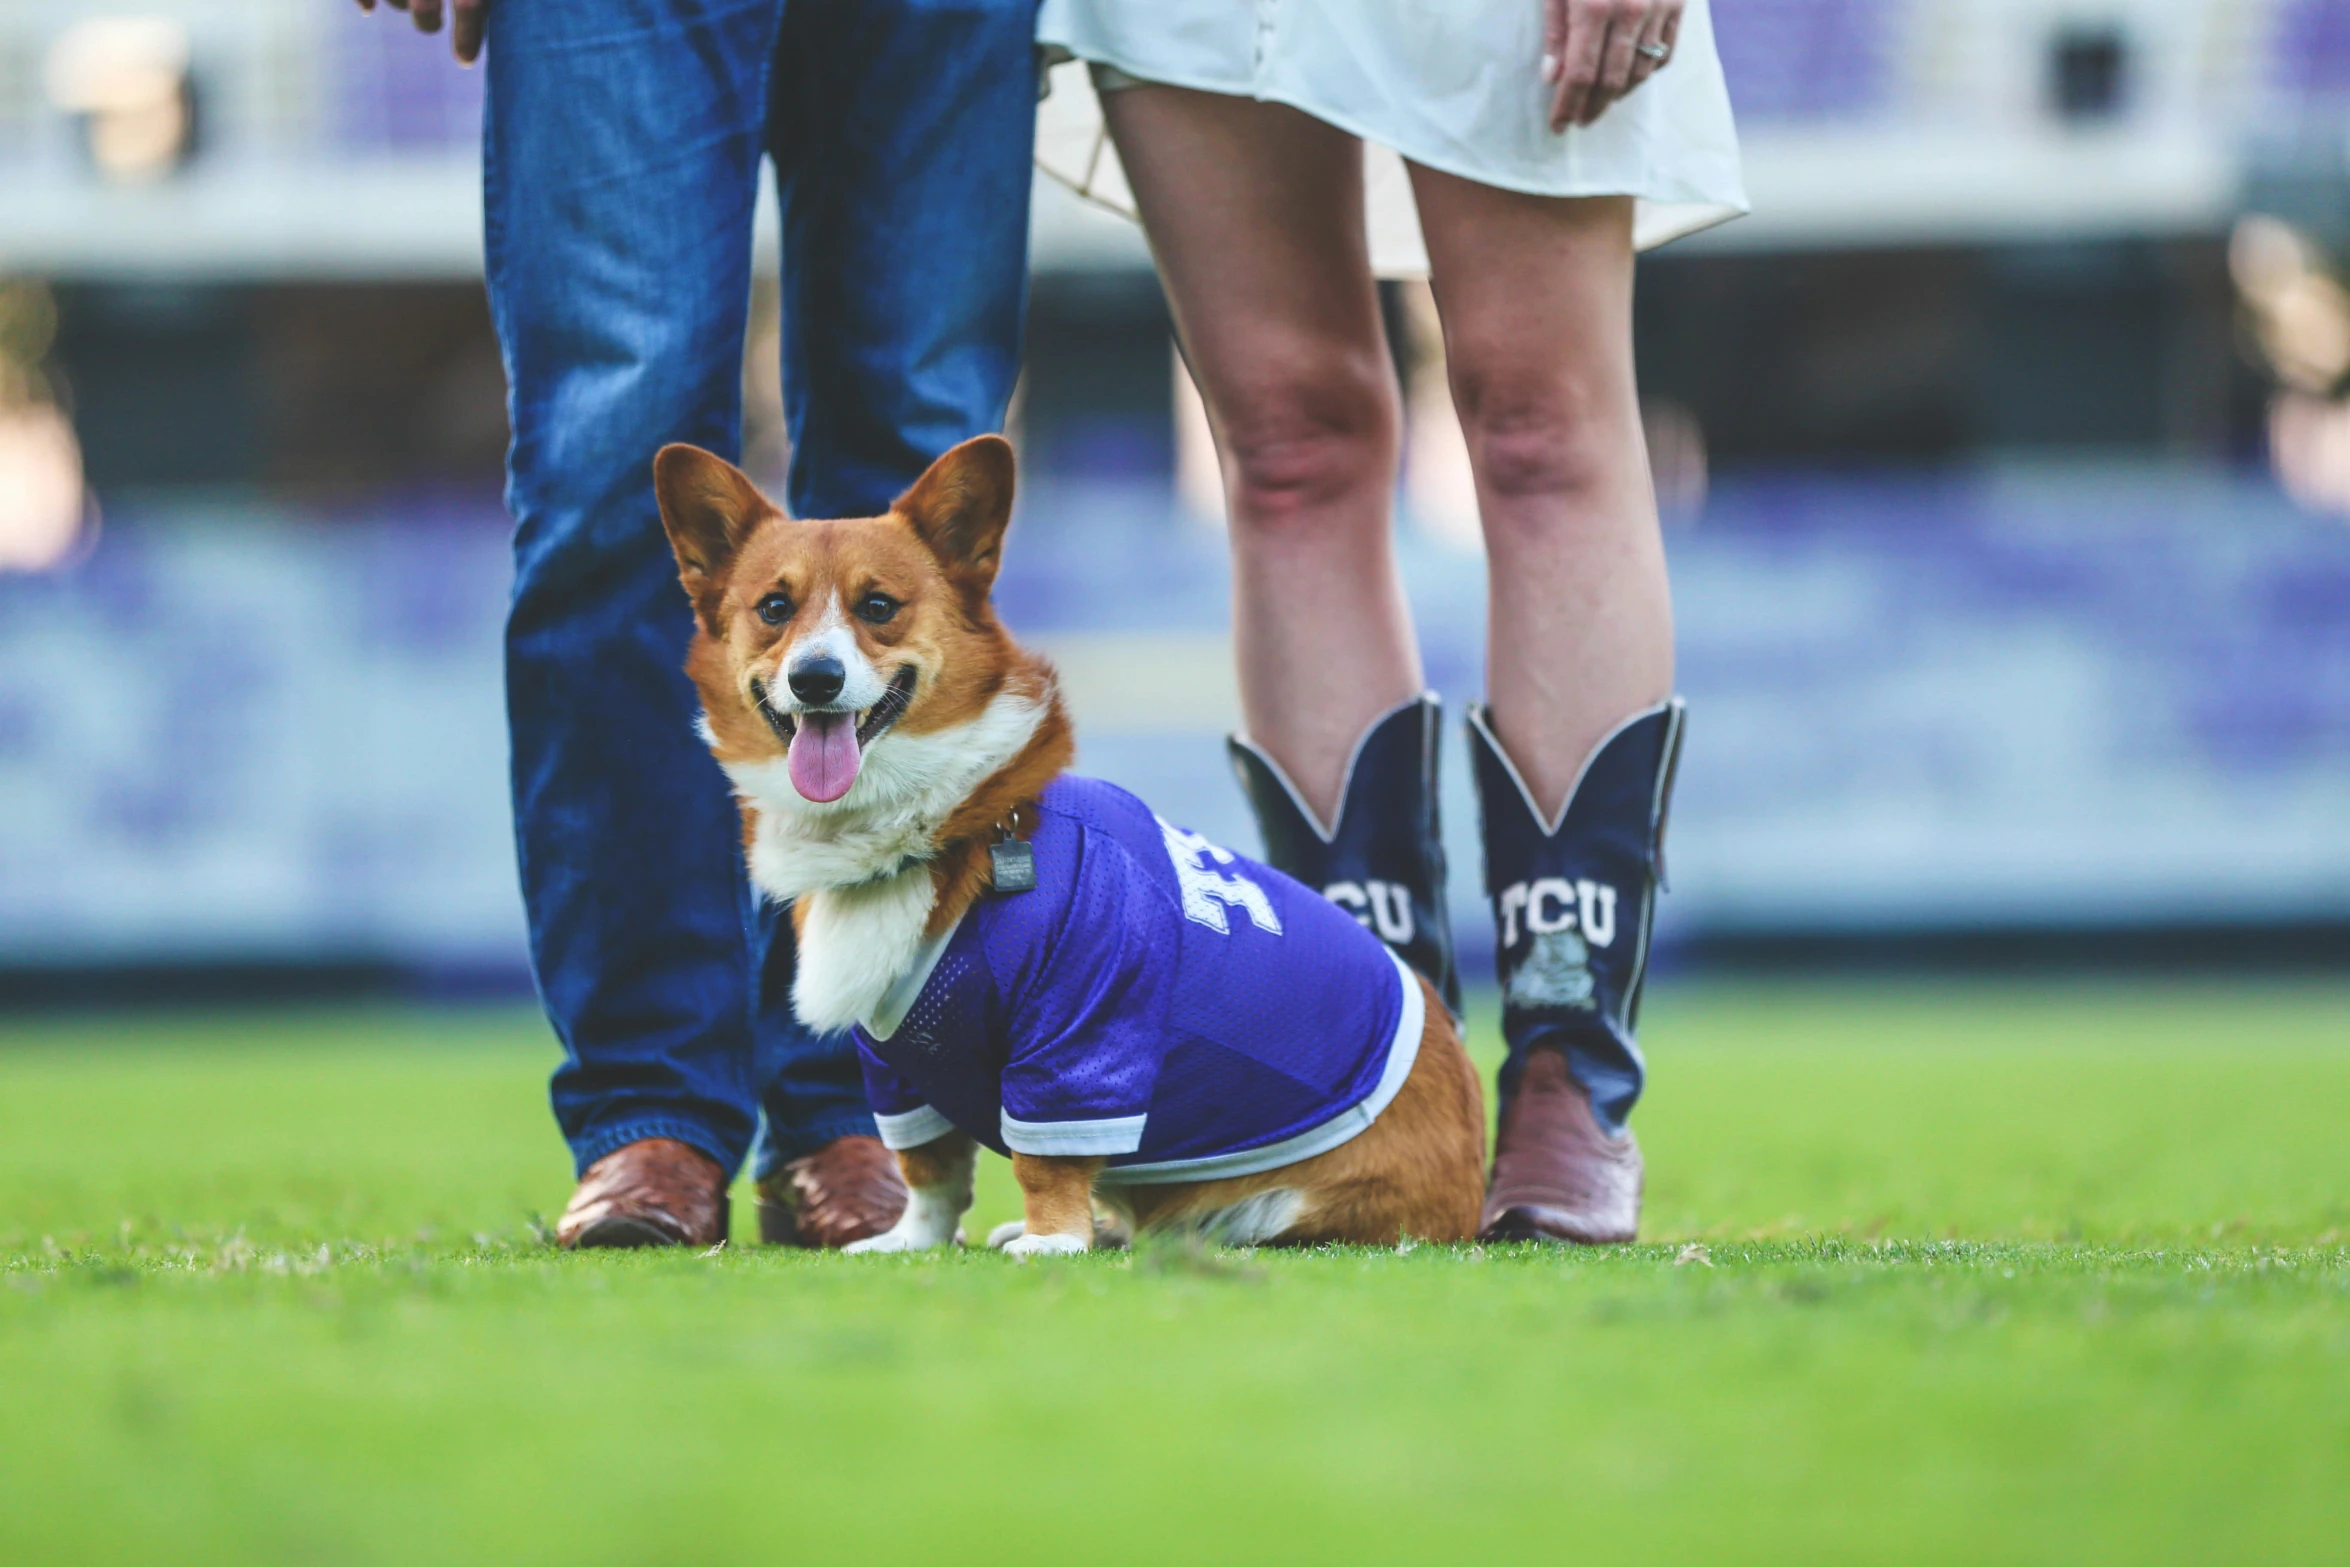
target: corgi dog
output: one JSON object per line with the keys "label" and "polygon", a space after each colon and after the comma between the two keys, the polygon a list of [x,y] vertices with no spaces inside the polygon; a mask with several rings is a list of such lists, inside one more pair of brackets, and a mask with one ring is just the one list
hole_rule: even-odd
{"label": "corgi dog", "polygon": [[702,734],[740,799],[747,870],[763,896],[790,904],[798,945],[793,1006],[811,1028],[854,1031],[882,1139],[897,1151],[911,1198],[897,1225],[852,1250],[935,1248],[958,1240],[980,1145],[1010,1155],[1025,1216],[1005,1248],[1018,1257],[1084,1251],[1094,1244],[1096,1204],[1138,1230],[1185,1228],[1229,1244],[1467,1240],[1475,1231],[1484,1190],[1484,1112],[1479,1081],[1446,1006],[1346,912],[1300,883],[1161,820],[1124,789],[1071,775],[1073,732],[1050,664],[1006,633],[990,600],[1013,500],[1015,457],[1003,439],[984,435],[947,452],[881,517],[790,519],[732,465],[695,447],[668,445],[654,461],[659,508],[697,624],[686,666],[703,702]]}

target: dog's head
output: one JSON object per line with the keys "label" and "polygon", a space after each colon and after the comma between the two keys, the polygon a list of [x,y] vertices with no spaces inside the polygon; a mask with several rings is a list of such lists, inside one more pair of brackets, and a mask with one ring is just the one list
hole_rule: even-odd
{"label": "dog's head", "polygon": [[1020,656],[994,617],[990,597],[1014,494],[1012,448],[998,436],[981,436],[946,452],[884,516],[838,520],[788,519],[735,467],[699,448],[671,444],[654,459],[659,508],[699,625],[688,667],[703,700],[715,753],[729,765],[786,758],[789,782],[803,800],[822,806],[848,797],[871,759],[902,738],[940,733],[979,718],[1014,671]]}

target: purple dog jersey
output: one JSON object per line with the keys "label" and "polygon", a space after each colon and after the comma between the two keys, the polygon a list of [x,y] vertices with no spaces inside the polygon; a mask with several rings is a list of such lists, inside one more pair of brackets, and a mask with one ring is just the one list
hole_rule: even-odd
{"label": "purple dog jersey", "polygon": [[1032,891],[981,896],[953,930],[931,942],[855,1033],[880,1134],[893,1149],[921,1145],[957,1127],[999,1152],[1105,1157],[1104,1181],[1132,1184],[1237,1176],[1294,1162],[1335,1147],[1366,1129],[1398,1092],[1416,1056],[1425,1015],[1420,983],[1346,912],[1291,878],[1161,821],[1135,796],[1099,780],[1063,777],[1045,789],[1031,841],[1038,883]]}

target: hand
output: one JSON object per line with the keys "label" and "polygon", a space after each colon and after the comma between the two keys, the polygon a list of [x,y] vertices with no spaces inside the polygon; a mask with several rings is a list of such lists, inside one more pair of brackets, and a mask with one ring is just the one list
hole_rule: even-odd
{"label": "hand", "polygon": [[[1685,0],[1542,0],[1545,10],[1543,77],[1555,87],[1548,122],[1553,133],[1594,123],[1610,105],[1636,88],[1668,60],[1677,40]],[[1640,50],[1664,50],[1664,58]]]}
{"label": "hand", "polygon": [[[469,65],[477,61],[481,52],[489,0],[382,0],[392,9],[408,11],[417,30],[429,34],[439,32],[445,7],[453,12],[452,42],[454,55],[459,62]],[[356,0],[363,11],[371,12],[376,8],[377,0]]]}

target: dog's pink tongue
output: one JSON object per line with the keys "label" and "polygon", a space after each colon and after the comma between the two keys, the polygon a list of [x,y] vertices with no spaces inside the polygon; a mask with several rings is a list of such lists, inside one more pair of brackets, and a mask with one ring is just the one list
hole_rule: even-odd
{"label": "dog's pink tongue", "polygon": [[817,803],[828,803],[844,796],[855,782],[861,761],[853,713],[804,713],[798,716],[798,725],[789,748],[788,769],[793,785],[804,798]]}

